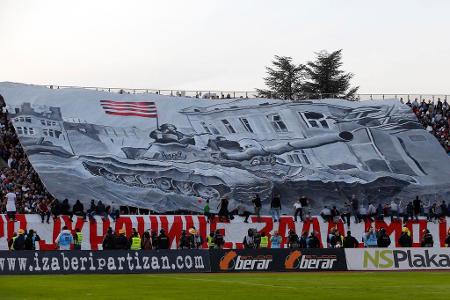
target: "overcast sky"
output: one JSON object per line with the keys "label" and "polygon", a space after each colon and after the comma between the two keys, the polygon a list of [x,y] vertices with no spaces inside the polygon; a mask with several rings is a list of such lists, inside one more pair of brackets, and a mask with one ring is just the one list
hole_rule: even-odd
{"label": "overcast sky", "polygon": [[252,90],[263,85],[264,69],[275,55],[291,56],[299,64],[311,59],[316,51],[343,49],[344,69],[355,74],[353,83],[360,86],[360,92],[385,93],[450,93],[450,0],[395,0],[383,1],[343,0],[271,1],[221,0],[197,1],[193,0],[127,1],[0,0],[0,81],[10,81],[41,84],[173,89],[199,89]]}

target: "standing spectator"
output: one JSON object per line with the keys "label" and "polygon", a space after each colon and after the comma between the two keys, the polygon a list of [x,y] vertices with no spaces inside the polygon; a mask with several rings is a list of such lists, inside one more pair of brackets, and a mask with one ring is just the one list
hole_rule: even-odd
{"label": "standing spectator", "polygon": [[40,238],[38,234],[32,229],[31,228],[28,232],[28,233],[25,240],[25,250],[36,250],[36,242],[40,241]]}
{"label": "standing spectator", "polygon": [[280,194],[276,194],[272,199],[271,204],[271,212],[274,222],[278,222],[280,218],[281,206],[281,201]]}
{"label": "standing spectator", "polygon": [[54,199],[51,203],[51,212],[54,220],[56,220],[59,216],[61,213],[61,206],[58,199]]}
{"label": "standing spectator", "polygon": [[70,250],[71,245],[75,242],[74,241],[71,231],[67,229],[69,228],[66,226],[64,226],[62,231],[61,232],[57,237],[55,241],[59,248],[59,250]]}
{"label": "standing spectator", "polygon": [[61,204],[61,215],[71,216],[70,207],[67,197],[66,200],[65,198]]}
{"label": "standing spectator", "polygon": [[400,247],[412,247],[412,238],[411,238],[409,229],[407,227],[403,227],[402,230],[402,232],[398,240],[398,245],[399,243]]}
{"label": "standing spectator", "polygon": [[152,248],[151,237],[149,231],[145,231],[143,235],[142,244],[141,246],[142,250],[151,250]]}
{"label": "standing spectator", "polygon": [[434,244],[433,237],[429,230],[428,229],[424,229],[424,234],[421,241],[421,247],[433,247]]}
{"label": "standing spectator", "polygon": [[355,219],[355,222],[356,224],[360,222],[359,213],[359,202],[354,193],[351,198],[351,203],[352,213]]}
{"label": "standing spectator", "polygon": [[414,217],[416,221],[418,221],[420,213],[421,213],[422,202],[419,198],[419,196],[416,196],[415,200],[413,202],[413,207]]}
{"label": "standing spectator", "polygon": [[221,200],[218,207],[219,211],[218,215],[221,222],[228,222],[229,220],[229,211],[228,206],[229,202],[227,198],[223,197]]}
{"label": "standing spectator", "polygon": [[433,222],[437,221],[438,217],[437,210],[437,203],[433,203],[433,204],[429,206],[428,211],[427,218],[428,222]]}
{"label": "standing spectator", "polygon": [[340,214],[337,208],[335,207],[337,206],[333,206],[332,210],[331,211],[331,215],[333,222],[334,223],[336,224],[340,222]]}
{"label": "standing spectator", "polygon": [[273,235],[272,235],[270,239],[271,243],[271,248],[278,249],[276,248],[281,248],[281,245],[282,239],[277,230],[275,230]]}
{"label": "standing spectator", "polygon": [[[116,238],[111,227],[109,227],[105,236],[102,243],[102,249],[105,250],[112,250],[116,249],[116,243],[115,245]],[[126,241],[126,238],[125,239]]]}
{"label": "standing spectator", "polygon": [[18,232],[18,236],[13,239],[13,243],[12,248],[14,251],[18,251],[25,250],[25,232],[23,229],[19,229]]}
{"label": "standing spectator", "polygon": [[255,194],[254,199],[253,197],[252,202],[254,206],[254,213],[257,217],[258,223],[260,220],[260,215],[262,204],[260,197],[258,194]]}
{"label": "standing spectator", "polygon": [[380,229],[377,241],[378,247],[383,248],[387,248],[391,244],[391,240],[389,236],[386,234],[386,230],[383,228],[381,229]]}
{"label": "standing spectator", "polygon": [[300,218],[300,221],[303,222],[303,216],[301,200],[299,198],[294,204],[294,221],[297,222],[297,216],[301,217]]}
{"label": "standing spectator", "polygon": [[331,211],[327,206],[323,206],[325,207],[321,210],[320,214],[324,221],[326,222],[330,222],[331,218],[332,218]]}
{"label": "standing spectator", "polygon": [[84,221],[86,218],[86,214],[84,212],[84,207],[80,200],[76,200],[76,203],[73,205],[72,210],[72,216],[74,215],[76,216],[83,217]]}
{"label": "standing spectator", "polygon": [[351,201],[348,201],[348,200],[344,202],[344,207],[342,213],[342,218],[349,228],[351,223],[350,221],[352,208],[351,205]]}
{"label": "standing spectator", "polygon": [[170,242],[168,237],[165,233],[165,230],[161,228],[160,233],[157,239],[157,243],[158,249],[169,249],[170,247]]}
{"label": "standing spectator", "polygon": [[206,217],[207,223],[209,223],[211,219],[211,216],[209,203],[209,199],[207,199],[205,205],[203,209],[204,216]]}
{"label": "standing spectator", "polygon": [[41,199],[38,204],[37,206],[37,210],[39,214],[41,217],[41,222],[44,223],[44,222],[45,216],[47,220],[46,221],[48,225],[51,214],[48,205],[48,200],[44,199]]}
{"label": "standing spectator", "polygon": [[96,214],[100,216],[101,216],[102,220],[107,220],[107,216],[108,216],[106,211],[106,207],[105,206],[101,200],[99,200],[97,204],[96,210]]}
{"label": "standing spectator", "polygon": [[15,222],[16,221],[15,217],[16,213],[16,194],[14,193],[12,188],[8,189],[8,192],[5,197],[6,203],[6,210],[9,221]]}
{"label": "standing spectator", "polygon": [[406,213],[404,219],[404,223],[408,222],[409,220],[413,220],[414,212],[413,202],[409,202],[406,207]]}
{"label": "standing spectator", "polygon": [[445,200],[442,200],[440,207],[440,213],[439,217],[442,219],[444,219],[447,215],[448,214],[447,207]]}
{"label": "standing spectator", "polygon": [[351,235],[351,231],[347,231],[347,235],[343,240],[343,248],[358,248],[359,244],[359,243],[356,238]]}
{"label": "standing spectator", "polygon": [[377,213],[377,208],[376,210],[375,206],[371,203],[370,202],[367,210],[367,214],[370,222],[374,222],[373,221],[372,217],[373,218],[375,217]]}
{"label": "standing spectator", "polygon": [[390,208],[390,212],[391,222],[395,221],[393,220],[398,220],[399,216],[399,205],[393,200],[391,200],[389,207]]}
{"label": "standing spectator", "polygon": [[87,211],[87,216],[89,217],[90,221],[94,221],[94,217],[96,213],[97,208],[96,207],[94,199],[92,199],[91,198],[90,207]]}

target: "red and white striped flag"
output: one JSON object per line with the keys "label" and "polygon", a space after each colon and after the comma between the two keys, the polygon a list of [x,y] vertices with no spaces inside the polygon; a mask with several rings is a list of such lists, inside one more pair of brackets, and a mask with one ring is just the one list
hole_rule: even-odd
{"label": "red and white striped flag", "polygon": [[152,118],[157,118],[157,110],[155,102],[126,102],[107,100],[100,100],[101,105],[104,110],[106,114],[112,115],[123,116],[132,116]]}

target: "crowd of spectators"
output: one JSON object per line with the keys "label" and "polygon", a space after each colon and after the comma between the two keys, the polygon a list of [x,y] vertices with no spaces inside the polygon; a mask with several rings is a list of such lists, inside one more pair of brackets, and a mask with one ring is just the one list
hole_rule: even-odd
{"label": "crowd of spectators", "polygon": [[410,106],[418,119],[418,120],[426,130],[435,136],[446,151],[450,156],[450,138],[449,134],[450,124],[450,112],[449,105],[446,98],[443,102],[439,97],[436,103],[435,103],[430,100],[427,103],[424,99],[420,103],[417,98],[412,102],[409,99],[406,103],[406,105]]}

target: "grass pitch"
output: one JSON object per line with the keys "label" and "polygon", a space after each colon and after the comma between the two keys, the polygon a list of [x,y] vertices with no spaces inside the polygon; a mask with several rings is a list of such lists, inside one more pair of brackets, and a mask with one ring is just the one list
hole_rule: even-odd
{"label": "grass pitch", "polygon": [[233,274],[171,274],[149,275],[145,274],[137,275],[90,275],[0,276],[0,299],[4,300],[11,299],[62,299],[66,300],[73,299],[178,299],[234,299],[259,299],[347,299],[406,299],[410,300],[419,299],[450,299],[450,272],[384,272],[372,273],[368,272],[360,273],[356,272],[334,273],[281,273]]}

